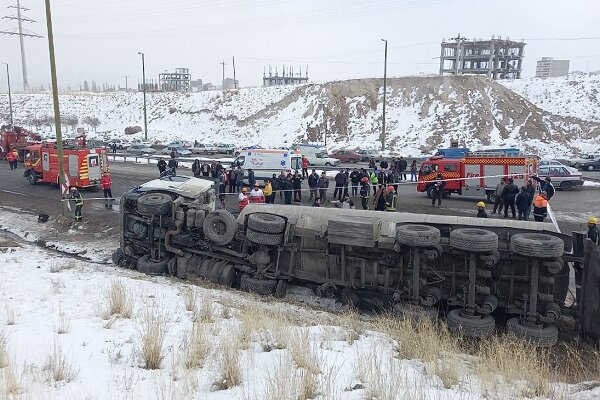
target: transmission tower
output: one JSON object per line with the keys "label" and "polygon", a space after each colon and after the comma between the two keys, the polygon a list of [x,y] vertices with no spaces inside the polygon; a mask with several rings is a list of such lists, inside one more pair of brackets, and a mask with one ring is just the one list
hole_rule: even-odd
{"label": "transmission tower", "polygon": [[0,31],[0,34],[15,35],[19,35],[22,67],[23,85],[23,89],[25,92],[29,91],[29,86],[27,74],[26,60],[24,42],[24,37],[41,38],[43,37],[29,30],[23,28],[23,22],[35,23],[36,21],[30,18],[23,16],[23,12],[29,11],[31,9],[20,6],[20,0],[16,0],[16,6],[8,6],[9,9],[16,9],[16,14],[3,17],[3,19],[17,21],[17,27],[7,31]]}

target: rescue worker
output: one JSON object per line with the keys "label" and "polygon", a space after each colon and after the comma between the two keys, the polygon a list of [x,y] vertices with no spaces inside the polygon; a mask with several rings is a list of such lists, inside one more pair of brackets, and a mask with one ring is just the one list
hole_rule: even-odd
{"label": "rescue worker", "polygon": [[250,203],[265,203],[265,197],[263,192],[260,188],[258,183],[254,183],[254,186],[250,193],[249,199]]}
{"label": "rescue worker", "polygon": [[245,206],[249,204],[249,200],[248,196],[247,189],[246,187],[243,187],[238,197],[238,201],[239,211],[241,212]]}
{"label": "rescue worker", "polygon": [[594,243],[598,245],[600,245],[600,234],[598,229],[597,226],[598,221],[596,217],[589,217],[588,220],[588,228],[587,237]]}
{"label": "rescue worker", "polygon": [[308,172],[308,167],[310,163],[309,162],[307,158],[303,155],[302,156],[301,161],[302,173],[302,177],[304,180],[305,176],[307,179],[309,175]]}
{"label": "rescue worker", "polygon": [[551,177],[547,177],[543,180],[542,180],[536,175],[532,175],[532,179],[536,180],[540,185],[540,192],[546,192],[546,196],[548,201],[552,198],[555,193],[555,189],[551,181]]}
{"label": "rescue worker", "polygon": [[14,159],[13,164],[14,169],[16,170],[18,165],[19,159],[19,155],[17,150],[15,149],[12,150],[12,151]]}
{"label": "rescue worker", "polygon": [[477,218],[486,218],[488,217],[486,212],[485,209],[485,203],[482,201],[481,201],[477,203],[477,210],[478,210],[477,214]]}
{"label": "rescue worker", "polygon": [[315,200],[318,196],[318,181],[319,177],[315,170],[313,169],[311,174],[308,177],[308,183],[310,194],[310,200]]}
{"label": "rescue worker", "polygon": [[508,184],[504,188],[502,195],[504,203],[504,218],[508,218],[508,208],[510,207],[512,215],[512,218],[516,218],[515,203],[515,198],[519,191],[518,187],[514,183],[513,178],[508,178]]}
{"label": "rescue worker", "polygon": [[292,179],[292,183],[294,194],[294,202],[301,202],[302,200],[302,195],[301,193],[303,176],[299,176],[301,175],[296,170]]}
{"label": "rescue worker", "polygon": [[501,178],[499,183],[496,186],[494,194],[495,195],[494,202],[494,207],[492,213],[492,214],[496,214],[496,213],[498,209],[498,213],[502,213],[504,205],[502,195],[505,185],[505,179]]}
{"label": "rescue worker", "polygon": [[443,175],[438,173],[436,177],[433,182],[432,197],[432,206],[435,206],[436,198],[438,202],[438,207],[441,207],[442,199],[446,183],[442,176]]}
{"label": "rescue worker", "polygon": [[375,195],[377,191],[377,187],[379,183],[379,180],[376,167],[375,169],[374,167],[373,170],[370,174],[369,176],[371,185],[372,185],[373,189],[373,194]]}
{"label": "rescue worker", "polygon": [[110,175],[106,173],[102,175],[100,184],[103,191],[104,197],[104,198],[108,200],[105,202],[105,208],[109,208],[108,209],[112,208],[112,202],[114,201],[112,198],[112,193],[111,189],[112,183]]}
{"label": "rescue worker", "polygon": [[200,161],[197,159],[194,161],[191,168],[193,173],[194,177],[199,178],[201,175],[201,170]]}
{"label": "rescue worker", "polygon": [[369,178],[365,176],[366,177],[362,177],[361,182],[360,197],[361,195],[361,204],[363,208],[363,210],[368,210],[368,200],[370,189]]}
{"label": "rescue worker", "polygon": [[390,185],[387,188],[386,202],[385,207],[385,211],[389,211],[394,212],[396,211],[397,198],[397,194],[395,190],[394,186]]}
{"label": "rescue worker", "polygon": [[16,169],[15,168],[14,164],[15,158],[14,154],[12,151],[8,151],[6,157],[5,157],[7,160],[9,164],[10,170]]}
{"label": "rescue worker", "polygon": [[522,186],[520,193],[516,197],[515,204],[517,209],[518,215],[518,220],[527,220],[528,218],[527,212],[530,207],[531,203],[531,198],[528,191],[526,186]]}
{"label": "rescue worker", "polygon": [[326,193],[329,186],[329,182],[326,176],[326,172],[322,172],[321,176],[318,180],[318,184],[319,196],[321,204],[322,204],[327,200],[326,197]]}
{"label": "rescue worker", "polygon": [[161,158],[158,162],[157,164],[158,170],[159,168],[159,173],[161,176],[165,173],[167,166],[167,164],[165,160]]}
{"label": "rescue worker", "polygon": [[70,189],[71,194],[70,199],[74,201],[75,203],[75,220],[78,222],[82,221],[82,215],[81,213],[84,202],[83,198],[81,194],[75,186],[71,186]]}
{"label": "rescue worker", "polygon": [[271,180],[267,179],[265,179],[265,186],[263,192],[265,198],[265,202],[271,204],[273,204],[275,195],[272,187]]}
{"label": "rescue worker", "polygon": [[541,192],[536,198],[533,203],[533,210],[534,220],[537,222],[543,222],[545,217],[546,218],[548,214],[547,210],[548,204],[547,196],[546,192]]}

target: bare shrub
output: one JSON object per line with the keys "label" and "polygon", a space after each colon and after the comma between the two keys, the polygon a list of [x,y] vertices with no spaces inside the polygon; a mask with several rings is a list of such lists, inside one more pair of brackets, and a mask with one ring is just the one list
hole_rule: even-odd
{"label": "bare shrub", "polygon": [[289,347],[292,358],[293,361],[298,368],[303,368],[315,375],[320,374],[320,361],[316,354],[316,349],[311,344],[309,337],[309,332],[304,330],[299,330],[292,333],[289,338]]}
{"label": "bare shrub", "polygon": [[357,354],[355,369],[360,380],[365,385],[365,398],[383,400],[392,400],[406,398],[413,398],[404,396],[404,389],[406,385],[406,377],[403,373],[398,361],[390,354],[383,353],[376,349],[370,349]]}
{"label": "bare shrub", "polygon": [[50,264],[50,272],[53,273],[59,273],[64,270],[67,270],[72,269],[76,267],[76,265],[75,261],[71,260],[58,260],[60,261],[55,261],[51,263]]}
{"label": "bare shrub", "polygon": [[349,344],[353,344],[356,340],[360,339],[360,335],[364,334],[365,329],[364,324],[360,319],[359,313],[355,309],[351,309],[340,316],[339,323],[344,329],[344,338]]}
{"label": "bare shrub", "polygon": [[8,362],[6,366],[2,370],[2,380],[0,380],[0,398],[12,399],[16,396],[20,395],[23,391],[22,374],[15,370],[13,366],[14,362]]}
{"label": "bare shrub", "polygon": [[63,382],[67,383],[73,381],[78,376],[79,370],[70,362],[65,357],[60,346],[55,342],[53,347],[53,351],[48,355],[42,367],[42,371],[46,374],[48,380],[55,382]]}
{"label": "bare shrub", "polygon": [[132,297],[129,291],[121,281],[113,280],[108,290],[107,297],[107,303],[105,307],[102,311],[102,317],[106,320],[115,315],[124,318],[131,318],[133,307],[133,302]]}
{"label": "bare shrub", "polygon": [[191,329],[184,337],[182,347],[184,350],[184,364],[187,369],[194,369],[203,367],[210,353],[210,343],[204,326],[198,323],[194,323]]}
{"label": "bare shrub", "polygon": [[242,380],[241,368],[240,363],[238,349],[235,338],[233,341],[231,337],[224,337],[220,345],[220,356],[218,362],[218,366],[219,370],[217,379],[214,383],[214,387],[218,390],[225,390],[239,385]]}
{"label": "bare shrub", "polygon": [[123,357],[122,349],[122,345],[119,345],[115,343],[113,343],[111,347],[109,347],[106,351],[109,361],[111,365],[117,365],[121,363],[124,356]]}
{"label": "bare shrub", "polygon": [[281,357],[278,363],[275,371],[268,371],[263,397],[264,400],[306,400],[316,398],[319,394],[319,385],[317,376],[304,369],[296,369],[290,359]]}
{"label": "bare shrub", "polygon": [[69,332],[70,328],[70,320],[65,314],[62,308],[62,305],[59,305],[59,314],[57,328],[56,332],[59,334],[65,334]]}
{"label": "bare shrub", "polygon": [[437,376],[441,381],[444,388],[449,389],[461,382],[461,368],[455,357],[448,355],[449,359],[430,361],[425,364],[425,372],[431,376]]}
{"label": "bare shrub", "polygon": [[165,316],[161,314],[154,314],[149,311],[145,314],[142,324],[141,339],[141,354],[145,369],[159,369],[164,356],[163,353],[163,348],[164,340],[167,330],[167,320]]}
{"label": "bare shrub", "polygon": [[52,292],[55,294],[60,294],[62,289],[66,287],[60,278],[53,279],[55,278],[50,278],[50,281],[52,285]]}
{"label": "bare shrub", "polygon": [[187,287],[183,289],[182,294],[186,310],[192,312],[196,315],[197,309],[197,302],[198,298],[196,289],[191,287]]}
{"label": "bare shrub", "polygon": [[259,341],[263,351],[268,352],[278,349],[283,349],[288,347],[288,342],[290,338],[290,332],[289,323],[286,317],[281,313],[276,314],[267,314],[263,316],[262,327],[258,332]]}

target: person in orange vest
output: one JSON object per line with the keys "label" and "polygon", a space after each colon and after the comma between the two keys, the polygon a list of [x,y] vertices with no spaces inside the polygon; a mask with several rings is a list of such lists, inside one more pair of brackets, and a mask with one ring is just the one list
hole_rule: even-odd
{"label": "person in orange vest", "polygon": [[110,209],[112,208],[112,202],[114,201],[112,197],[112,193],[111,189],[112,183],[110,175],[106,173],[102,175],[101,180],[101,187],[103,191],[105,199],[108,199],[105,203],[105,208]]}
{"label": "person in orange vest", "polygon": [[534,206],[533,212],[534,220],[537,222],[543,222],[545,217],[546,218],[548,214],[547,210],[548,204],[547,195],[545,191],[537,196],[533,203],[533,208]]}
{"label": "person in orange vest", "polygon": [[9,163],[9,166],[11,170],[16,169],[16,164],[15,160],[16,160],[14,151],[8,151],[6,155],[6,158]]}
{"label": "person in orange vest", "polygon": [[239,205],[239,211],[241,212],[245,206],[249,204],[249,200],[248,196],[247,189],[246,187],[243,187],[238,197]]}

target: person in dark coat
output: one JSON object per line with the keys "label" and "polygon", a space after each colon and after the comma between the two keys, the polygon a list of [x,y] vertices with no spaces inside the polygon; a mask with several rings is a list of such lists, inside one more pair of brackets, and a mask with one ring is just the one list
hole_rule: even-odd
{"label": "person in dark coat", "polygon": [[361,203],[364,210],[368,210],[368,201],[370,190],[369,178],[365,176],[361,178],[361,190],[360,188]]}
{"label": "person in dark coat", "polygon": [[322,205],[326,200],[326,196],[327,190],[329,186],[329,182],[326,176],[326,172],[322,172],[321,176],[318,180],[318,183],[319,197]]}
{"label": "person in dark coat", "polygon": [[416,181],[414,182],[418,181],[417,172],[417,164],[416,160],[413,160],[410,166],[411,176],[411,182]]}
{"label": "person in dark coat", "polygon": [[594,243],[598,245],[600,244],[600,234],[598,230],[597,225],[598,221],[596,217],[589,217],[588,220],[588,227],[587,238],[588,238]]}
{"label": "person in dark coat", "polygon": [[336,197],[341,201],[343,194],[343,189],[345,184],[347,180],[346,175],[343,170],[337,173],[335,177],[335,188],[333,196],[334,200]]}
{"label": "person in dark coat", "polygon": [[281,184],[280,181],[275,173],[272,175],[271,184],[272,188],[271,203],[274,204],[276,197],[277,192],[280,191]]}
{"label": "person in dark coat", "polygon": [[516,197],[515,204],[517,209],[518,215],[518,220],[528,220],[527,212],[530,207],[532,200],[527,190],[527,186],[522,186],[520,193]]}
{"label": "person in dark coat", "polygon": [[531,179],[529,179],[527,183],[526,190],[528,194],[530,199],[530,203],[527,209],[526,216],[526,220],[528,220],[530,216],[532,208],[532,202],[535,197],[535,188],[533,184]]}
{"label": "person in dark coat", "polygon": [[383,170],[387,169],[389,167],[389,163],[384,159],[382,160],[381,160],[380,164],[380,168]]}
{"label": "person in dark coat", "polygon": [[162,158],[158,161],[157,166],[159,170],[159,174],[161,175],[166,171],[167,165],[166,161]]}
{"label": "person in dark coat", "polygon": [[512,215],[512,218],[516,218],[515,203],[515,198],[519,191],[518,187],[514,183],[513,178],[509,178],[508,183],[504,188],[502,194],[504,205],[504,217],[507,218],[508,216],[508,208],[510,207]]}
{"label": "person in dark coat", "polygon": [[499,214],[502,213],[504,206],[502,194],[506,184],[505,178],[501,178],[499,183],[496,185],[494,193],[495,197],[494,198],[494,207],[492,213],[492,214],[496,214],[497,210]]}
{"label": "person in dark coat", "polygon": [[279,197],[281,202],[284,202],[284,188],[286,184],[286,181],[287,177],[284,171],[281,171],[281,172],[277,179],[278,183],[279,191]]}
{"label": "person in dark coat", "polygon": [[248,177],[249,185],[250,187],[254,187],[254,185],[256,182],[255,174],[253,170],[252,169],[248,169]]}
{"label": "person in dark coat", "polygon": [[310,194],[310,200],[315,200],[318,196],[318,181],[319,177],[315,170],[313,169],[311,174],[308,177],[308,183]]}
{"label": "person in dark coat", "polygon": [[282,188],[284,192],[284,202],[287,206],[288,205],[292,203],[292,189],[293,191],[292,175],[288,174],[283,183],[283,187]]}
{"label": "person in dark coat", "polygon": [[485,209],[485,203],[482,201],[481,201],[477,203],[477,208],[478,212],[477,214],[477,218],[486,218],[488,217],[486,212]]}
{"label": "person in dark coat", "polygon": [[176,174],[176,170],[178,167],[178,163],[175,158],[171,158],[168,163],[167,165],[171,173],[174,175]]}
{"label": "person in dark coat", "polygon": [[370,158],[368,164],[369,169],[371,169],[375,168],[375,162],[374,158]]}
{"label": "person in dark coat", "polygon": [[543,180],[541,179],[536,175],[532,175],[532,179],[536,180],[540,185],[540,191],[542,192],[546,192],[547,194],[547,199],[549,202],[555,193],[555,189],[551,181],[551,177],[547,177]]}
{"label": "person in dark coat", "polygon": [[292,184],[294,192],[294,202],[301,202],[302,200],[301,190],[302,188],[302,183],[303,177],[298,173],[300,172],[296,171],[292,179]]}
{"label": "person in dark coat", "polygon": [[201,167],[201,172],[203,177],[207,177],[210,175],[211,171],[211,169],[210,164],[209,164],[205,161],[204,161]]}
{"label": "person in dark coat", "polygon": [[386,190],[384,185],[380,184],[376,193],[373,199],[373,205],[375,206],[375,210],[378,211],[385,211],[386,207]]}
{"label": "person in dark coat", "polygon": [[408,165],[406,160],[405,160],[402,155],[398,161],[398,173],[400,177],[400,180],[405,180],[407,179],[406,174],[406,170]]}
{"label": "person in dark coat", "polygon": [[195,178],[196,176],[196,178],[200,177],[201,173],[200,161],[197,159],[193,162],[192,167],[192,172]]}
{"label": "person in dark coat", "polygon": [[228,172],[228,177],[229,193],[235,193],[237,189],[237,179],[238,173],[237,175],[237,170],[234,170],[233,165],[230,170]]}
{"label": "person in dark coat", "polygon": [[436,177],[433,182],[432,191],[432,206],[435,206],[436,199],[438,203],[438,207],[441,207],[442,199],[444,191],[446,184],[446,182],[441,174],[438,173]]}

